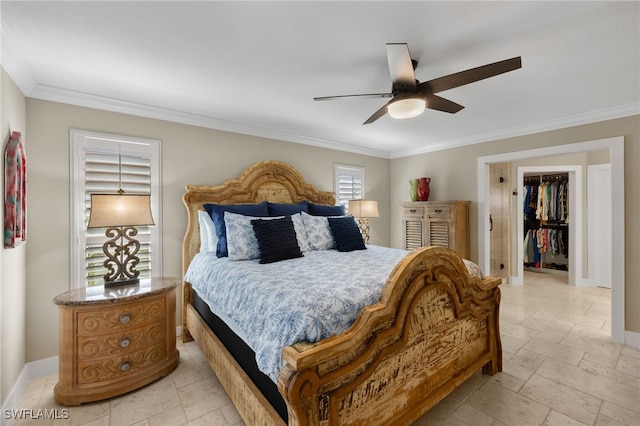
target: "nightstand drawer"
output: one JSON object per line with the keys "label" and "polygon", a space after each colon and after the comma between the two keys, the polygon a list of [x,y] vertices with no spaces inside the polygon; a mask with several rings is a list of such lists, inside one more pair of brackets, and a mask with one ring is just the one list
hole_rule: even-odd
{"label": "nightstand drawer", "polygon": [[134,377],[142,372],[155,366],[166,358],[165,343],[161,342],[146,348],[131,353],[118,356],[99,359],[94,359],[86,361],[78,361],[77,366],[77,372],[78,384],[90,384],[125,378],[128,376]]}
{"label": "nightstand drawer", "polygon": [[120,355],[133,352],[164,340],[165,334],[165,321],[161,320],[155,323],[141,327],[122,331],[115,333],[101,335],[78,337],[78,352],[77,356],[79,360],[90,359],[97,357],[111,356]]}
{"label": "nightstand drawer", "polygon": [[165,299],[157,299],[152,301],[143,303],[134,303],[116,306],[108,309],[100,309],[93,311],[84,311],[78,313],[78,336],[87,335],[93,335],[101,333],[108,333],[124,329],[128,329],[157,321],[165,316]]}

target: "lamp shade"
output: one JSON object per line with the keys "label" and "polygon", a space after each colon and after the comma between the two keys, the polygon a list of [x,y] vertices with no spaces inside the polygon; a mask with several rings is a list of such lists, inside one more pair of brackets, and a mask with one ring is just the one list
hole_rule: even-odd
{"label": "lamp shade", "polygon": [[110,194],[91,194],[91,208],[88,228],[98,228],[128,226],[133,226],[154,225],[151,210],[150,195]]}
{"label": "lamp shade", "polygon": [[406,119],[418,116],[425,110],[425,99],[421,97],[411,96],[397,96],[395,100],[387,106],[387,112],[392,118],[399,119]]}
{"label": "lamp shade", "polygon": [[378,209],[378,205],[377,201],[371,200],[357,199],[359,200],[349,200],[349,204],[348,209],[349,213],[355,217],[362,218],[374,218],[379,217]]}

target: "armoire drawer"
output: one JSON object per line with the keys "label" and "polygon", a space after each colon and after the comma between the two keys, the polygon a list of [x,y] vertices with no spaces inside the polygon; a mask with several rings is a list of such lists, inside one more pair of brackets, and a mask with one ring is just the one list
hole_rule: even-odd
{"label": "armoire drawer", "polygon": [[426,216],[431,219],[447,219],[451,218],[452,214],[451,206],[431,206],[426,208]]}
{"label": "armoire drawer", "polygon": [[402,217],[406,218],[413,217],[417,217],[421,218],[424,217],[425,213],[425,208],[421,207],[404,207],[406,208],[402,208]]}

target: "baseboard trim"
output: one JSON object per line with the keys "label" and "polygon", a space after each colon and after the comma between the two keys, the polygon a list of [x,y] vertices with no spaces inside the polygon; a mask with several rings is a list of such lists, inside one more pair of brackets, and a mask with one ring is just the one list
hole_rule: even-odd
{"label": "baseboard trim", "polygon": [[1,425],[6,426],[11,419],[6,419],[4,414],[6,410],[14,409],[18,406],[23,394],[30,381],[57,374],[58,372],[58,356],[44,359],[25,364],[2,407],[2,416]]}
{"label": "baseboard trim", "polygon": [[629,331],[625,331],[625,344],[636,348],[640,349],[640,333],[636,332]]}
{"label": "baseboard trim", "polygon": [[[10,419],[5,419],[5,410],[9,410],[17,408],[29,382],[35,380],[53,375],[58,374],[59,364],[59,356],[52,357],[27,363],[23,368],[2,406],[2,415],[0,421],[0,426],[8,426]],[[182,325],[175,328],[177,337],[182,335]]]}

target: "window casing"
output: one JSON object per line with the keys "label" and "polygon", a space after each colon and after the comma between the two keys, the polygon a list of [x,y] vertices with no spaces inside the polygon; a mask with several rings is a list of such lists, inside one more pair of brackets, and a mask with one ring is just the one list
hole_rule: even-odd
{"label": "window casing", "polygon": [[71,180],[71,222],[70,226],[71,256],[71,287],[76,288],[102,284],[106,268],[102,265],[105,258],[102,247],[106,240],[105,229],[87,229],[90,211],[91,193],[116,193],[120,187],[127,193],[136,194],[151,194],[151,208],[155,226],[137,227],[138,231],[137,237],[141,246],[138,255],[140,262],[136,268],[140,273],[140,278],[162,275],[161,212],[161,152],[160,141],[74,130],[70,130]]}
{"label": "window casing", "polygon": [[345,206],[345,210],[348,211],[348,201],[354,199],[365,199],[365,169],[361,166],[338,164],[334,164],[334,182],[336,198],[336,204]]}

